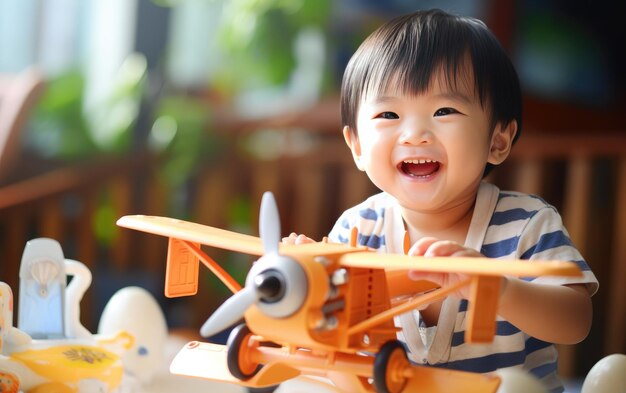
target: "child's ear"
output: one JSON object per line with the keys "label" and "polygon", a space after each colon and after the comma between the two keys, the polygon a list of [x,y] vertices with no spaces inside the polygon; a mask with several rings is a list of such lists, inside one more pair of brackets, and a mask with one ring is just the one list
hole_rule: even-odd
{"label": "child's ear", "polygon": [[490,153],[489,151],[488,162],[494,165],[499,165],[507,158],[511,150],[514,138],[517,132],[517,124],[516,120],[512,120],[508,125],[504,126],[500,123],[496,125],[491,138]]}
{"label": "child's ear", "polygon": [[343,131],[344,138],[346,143],[350,149],[352,153],[354,161],[356,165],[359,170],[363,171],[364,169],[361,163],[361,150],[360,143],[357,136],[356,132],[352,132],[351,128],[348,126],[344,126]]}

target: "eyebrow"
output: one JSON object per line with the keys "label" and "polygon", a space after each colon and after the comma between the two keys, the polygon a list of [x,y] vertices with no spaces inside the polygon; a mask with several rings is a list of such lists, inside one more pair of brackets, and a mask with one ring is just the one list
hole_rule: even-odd
{"label": "eyebrow", "polygon": [[369,101],[373,104],[378,104],[391,102],[400,99],[399,97],[391,96],[376,96],[367,101]]}
{"label": "eyebrow", "polygon": [[436,98],[447,99],[455,101],[458,101],[466,104],[470,104],[473,102],[472,101],[468,95],[458,92],[450,91],[446,91],[448,92],[444,92],[434,95]]}
{"label": "eyebrow", "polygon": [[[460,92],[450,91],[443,92],[433,95],[434,98],[451,100],[467,104],[473,103],[469,96]],[[371,104],[382,104],[392,102],[402,98],[401,97],[393,96],[376,96],[368,100]]]}

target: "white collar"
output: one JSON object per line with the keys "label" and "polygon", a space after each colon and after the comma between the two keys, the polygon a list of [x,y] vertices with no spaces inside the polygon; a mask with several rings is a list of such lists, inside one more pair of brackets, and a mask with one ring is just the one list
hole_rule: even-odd
{"label": "white collar", "polygon": [[[431,364],[446,361],[450,353],[451,338],[457,321],[457,315],[461,300],[454,298],[448,298],[443,302],[435,335],[430,346],[425,345],[419,333],[419,312],[409,312],[398,317],[403,327],[402,335],[410,350],[412,359],[420,363],[427,361]],[[480,251],[490,220],[498,200],[499,190],[496,186],[489,183],[482,182],[479,187],[472,216],[464,246]],[[387,252],[392,253],[403,253],[403,243],[405,227],[397,201],[388,206],[385,216],[389,221],[385,220],[385,233]]]}
{"label": "white collar", "polygon": [[[475,205],[464,246],[480,251],[492,215],[498,200],[499,190],[495,185],[481,181],[477,194]],[[388,205],[385,214],[386,219],[384,232],[386,243],[386,249],[388,253],[403,253],[403,245],[405,228],[400,207],[396,199],[392,198],[393,202]]]}

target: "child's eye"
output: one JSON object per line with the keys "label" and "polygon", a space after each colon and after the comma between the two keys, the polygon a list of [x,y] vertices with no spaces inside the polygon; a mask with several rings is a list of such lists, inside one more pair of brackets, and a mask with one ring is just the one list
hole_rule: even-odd
{"label": "child's eye", "polygon": [[441,108],[435,111],[434,116],[434,117],[441,116],[445,116],[450,114],[459,113],[458,111],[452,108],[446,108]]}
{"label": "child's eye", "polygon": [[396,113],[387,111],[385,112],[383,112],[375,116],[375,118],[390,119],[398,119],[399,117]]}

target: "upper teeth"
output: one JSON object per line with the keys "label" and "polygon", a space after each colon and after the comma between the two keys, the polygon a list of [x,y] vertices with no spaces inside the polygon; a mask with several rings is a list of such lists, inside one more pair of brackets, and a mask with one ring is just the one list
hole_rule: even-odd
{"label": "upper teeth", "polygon": [[420,159],[418,160],[405,160],[404,163],[413,164],[421,164],[437,162],[435,160],[427,159]]}

